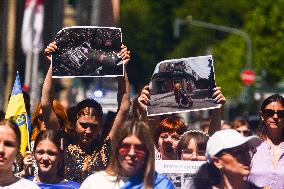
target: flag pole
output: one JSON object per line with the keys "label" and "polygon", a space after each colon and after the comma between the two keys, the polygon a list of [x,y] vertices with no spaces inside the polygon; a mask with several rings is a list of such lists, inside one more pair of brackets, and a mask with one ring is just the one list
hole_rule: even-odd
{"label": "flag pole", "polygon": [[33,61],[32,72],[31,76],[32,74],[31,89],[31,108],[33,111],[35,107],[37,102],[39,101],[39,96],[40,92],[38,90],[38,74],[39,58],[39,54],[38,52],[34,52],[33,55]]}
{"label": "flag pole", "polygon": [[25,114],[26,120],[25,118],[26,126],[27,133],[28,139],[28,145],[27,148],[28,146],[28,151],[31,151],[30,140],[30,130],[29,126],[28,117],[27,113]]}
{"label": "flag pole", "polygon": [[26,54],[26,59],[25,74],[25,80],[24,84],[30,91],[31,83],[31,78],[32,62],[32,52],[30,52]]}

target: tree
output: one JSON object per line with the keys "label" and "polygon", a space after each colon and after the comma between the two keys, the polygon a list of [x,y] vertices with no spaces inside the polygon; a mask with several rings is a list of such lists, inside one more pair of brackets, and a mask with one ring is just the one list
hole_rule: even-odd
{"label": "tree", "polygon": [[124,36],[124,41],[132,51],[132,59],[134,63],[129,65],[130,79],[135,84],[136,89],[140,89],[144,84],[148,83],[156,64],[161,61],[167,59],[196,56],[209,54],[213,54],[215,75],[217,85],[222,87],[222,90],[226,97],[238,97],[244,86],[240,80],[240,72],[245,68],[246,62],[246,45],[243,39],[237,35],[186,25],[181,27],[181,35],[179,39],[173,38],[173,23],[176,18],[185,19],[188,14],[192,15],[193,19],[236,28],[240,29],[248,33],[253,43],[253,56],[252,62],[253,68],[258,75],[265,70],[269,79],[269,85],[272,86],[277,82],[284,78],[284,64],[281,64],[284,55],[283,51],[284,21],[282,11],[284,8],[284,1],[280,0],[271,1],[243,0],[236,1],[216,0],[193,0],[189,1],[185,0],[172,1],[164,0],[157,1],[143,0],[128,0],[122,2],[122,8],[121,25]]}

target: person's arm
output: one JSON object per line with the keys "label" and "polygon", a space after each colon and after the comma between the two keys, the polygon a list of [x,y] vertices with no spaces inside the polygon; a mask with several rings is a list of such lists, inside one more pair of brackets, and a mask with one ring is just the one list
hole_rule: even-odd
{"label": "person's arm", "polygon": [[[212,110],[211,120],[210,122],[210,126],[208,132],[209,136],[213,135],[216,131],[220,130],[221,122],[221,106],[220,108],[216,108]],[[212,96],[215,102],[218,104],[224,105],[226,103],[226,99],[222,93],[221,91],[221,87],[216,87],[215,89],[214,87],[214,92]]]}
{"label": "person's arm", "polygon": [[[50,65],[43,84],[41,100],[41,104],[42,112],[44,120],[45,125],[47,130],[54,130],[57,132],[59,129],[58,119],[54,111],[53,110],[54,90],[52,75],[52,66]],[[57,48],[57,47],[54,41],[47,46],[47,47],[44,52],[45,55],[48,60],[51,61],[51,53],[55,51]]]}
{"label": "person's arm", "polygon": [[118,91],[117,95],[118,107],[117,114],[116,116],[110,132],[109,135],[109,136],[112,140],[112,138],[115,132],[123,122],[125,122],[128,116],[128,112],[130,108],[130,86],[126,70],[126,66],[130,60],[130,51],[128,51],[126,46],[122,45],[122,49],[120,52],[120,56],[122,59],[124,66],[125,66],[124,77],[118,77]]}
{"label": "person's arm", "polygon": [[146,109],[149,102],[150,96],[150,90],[148,85],[147,85],[145,86],[144,86],[137,100],[139,105],[138,110],[141,116],[141,119],[146,120],[147,120],[147,113]]}

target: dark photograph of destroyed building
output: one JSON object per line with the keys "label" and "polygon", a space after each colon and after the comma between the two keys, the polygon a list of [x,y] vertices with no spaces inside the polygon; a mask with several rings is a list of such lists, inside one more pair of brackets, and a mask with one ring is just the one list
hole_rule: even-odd
{"label": "dark photograph of destroyed building", "polygon": [[52,54],[52,63],[53,77],[111,77],[122,76],[124,68],[121,59],[118,55],[121,49],[122,39],[121,28],[107,27],[85,26],[75,26],[73,27],[64,28],[57,33],[55,39],[58,49]]}
{"label": "dark photograph of destroyed building", "polygon": [[150,101],[147,107],[147,112],[148,116],[192,111],[203,110],[217,108],[221,105],[216,104],[212,98],[213,90],[216,87],[213,60],[212,55],[202,56],[168,60],[158,63],[152,76],[150,84]]}

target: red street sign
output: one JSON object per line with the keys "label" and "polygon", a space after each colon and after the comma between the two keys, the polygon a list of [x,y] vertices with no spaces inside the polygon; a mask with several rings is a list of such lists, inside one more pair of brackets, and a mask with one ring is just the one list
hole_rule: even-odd
{"label": "red street sign", "polygon": [[241,72],[240,77],[242,81],[244,84],[245,85],[249,86],[253,84],[254,83],[256,79],[256,75],[254,71],[250,69],[247,69]]}

